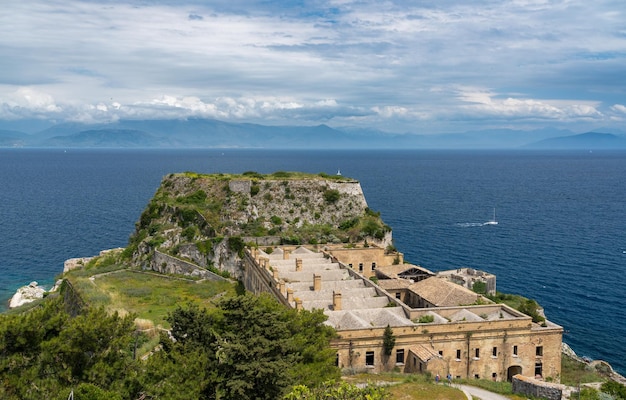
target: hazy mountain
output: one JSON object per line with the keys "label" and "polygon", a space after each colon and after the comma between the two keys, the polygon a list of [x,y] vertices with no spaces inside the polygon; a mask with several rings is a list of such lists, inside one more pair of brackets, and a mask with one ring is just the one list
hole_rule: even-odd
{"label": "hazy mountain", "polygon": [[31,137],[25,133],[17,131],[9,130],[0,130],[0,147],[22,147],[26,145],[31,142]]}
{"label": "hazy mountain", "polygon": [[166,140],[139,130],[121,129],[100,129],[98,130],[89,130],[69,135],[52,137],[41,142],[41,146],[52,147],[106,147],[110,148],[155,147],[162,147],[171,144]]}
{"label": "hazy mountain", "polygon": [[384,132],[379,130],[350,127],[332,128],[326,125],[308,126],[274,126],[246,123],[233,123],[210,119],[191,118],[183,120],[123,120],[115,122],[98,124],[68,123],[46,126],[41,130],[32,134],[4,127],[16,124],[0,120],[0,147],[35,146],[41,147],[176,148],[264,148],[287,149],[291,148],[350,149],[494,149],[531,148],[539,149],[562,148],[626,148],[623,144],[626,135],[590,133],[577,136],[570,131],[545,128],[537,130],[527,131],[508,129],[494,129],[442,134],[430,134],[418,132],[409,132],[401,134]]}
{"label": "hazy mountain", "polygon": [[608,133],[588,132],[582,134],[567,136],[556,137],[542,140],[525,146],[526,148],[539,149],[570,149],[585,150],[608,149],[626,149],[626,136],[619,135]]}

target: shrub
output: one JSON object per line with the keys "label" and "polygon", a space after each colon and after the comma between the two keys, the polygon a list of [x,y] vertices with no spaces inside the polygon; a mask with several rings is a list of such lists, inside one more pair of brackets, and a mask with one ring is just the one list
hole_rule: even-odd
{"label": "shrub", "polygon": [[260,190],[260,186],[256,184],[255,184],[251,186],[250,191],[250,195],[253,196],[257,195],[258,194]]}
{"label": "shrub", "polygon": [[434,322],[434,316],[432,315],[423,315],[418,319],[418,323],[430,323]]}
{"label": "shrub", "polygon": [[201,204],[206,200],[207,196],[206,192],[202,190],[197,190],[197,191],[187,196],[177,197],[177,201],[184,204]]}
{"label": "shrub", "polygon": [[237,253],[240,257],[243,256],[243,250],[245,246],[245,244],[242,238],[237,236],[233,236],[228,238],[228,245],[229,247],[232,251]]}
{"label": "shrub", "polygon": [[340,192],[338,190],[334,189],[329,189],[324,192],[323,196],[326,202],[329,203],[335,203],[339,200],[340,196]]}
{"label": "shrub", "polygon": [[472,286],[472,290],[477,293],[482,294],[486,294],[487,286],[485,282],[480,281],[476,281]]}
{"label": "shrub", "polygon": [[188,241],[192,241],[197,233],[197,228],[193,225],[191,225],[182,230],[181,236],[185,238]]}
{"label": "shrub", "polygon": [[607,393],[618,399],[626,400],[626,386],[615,381],[610,380],[602,384],[601,389],[602,392]]}
{"label": "shrub", "polygon": [[263,179],[263,175],[255,171],[247,171],[241,174],[244,176],[249,177],[250,177],[258,179]]}

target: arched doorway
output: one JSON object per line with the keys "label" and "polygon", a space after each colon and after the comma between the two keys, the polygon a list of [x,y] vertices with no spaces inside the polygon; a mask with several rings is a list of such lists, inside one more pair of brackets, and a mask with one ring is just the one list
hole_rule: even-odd
{"label": "arched doorway", "polygon": [[507,373],[507,381],[511,382],[512,381],[512,377],[518,374],[521,374],[522,372],[522,367],[520,366],[512,366],[508,368]]}

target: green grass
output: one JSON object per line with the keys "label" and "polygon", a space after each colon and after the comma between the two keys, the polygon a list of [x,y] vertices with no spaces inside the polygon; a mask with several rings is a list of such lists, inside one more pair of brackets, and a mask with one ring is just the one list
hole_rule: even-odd
{"label": "green grass", "polygon": [[360,374],[343,378],[353,384],[360,383],[368,383],[384,384],[388,385],[385,390],[390,394],[390,400],[466,400],[464,393],[460,390],[454,388],[443,384],[435,384],[431,376],[427,375],[391,373],[374,374]]}
{"label": "green grass", "polygon": [[178,305],[184,306],[191,303],[206,307],[212,307],[211,301],[216,295],[235,295],[235,287],[231,282],[196,281],[161,275],[136,271],[124,270],[117,272],[99,276],[92,280],[82,277],[72,279],[72,282],[85,301],[92,306],[104,305],[108,310],[123,313],[134,313],[139,318],[150,320],[157,326],[169,328],[169,325],[165,319],[169,312],[173,311]]}
{"label": "green grass", "polygon": [[236,179],[272,180],[278,180],[276,179],[287,180],[314,179],[322,179],[340,181],[354,181],[353,179],[345,176],[335,175],[330,175],[325,173],[313,174],[301,172],[287,171],[277,171],[271,174],[262,174],[252,171],[248,171],[242,174],[229,174],[225,173],[213,174],[204,174],[188,171],[181,174],[172,174],[172,176],[181,175],[193,178],[212,178],[217,180],[226,181]]}
{"label": "green grass", "polygon": [[607,378],[598,373],[595,369],[584,363],[579,362],[565,355],[562,355],[561,382],[563,384],[571,386],[578,386],[579,383],[602,382],[606,381]]}

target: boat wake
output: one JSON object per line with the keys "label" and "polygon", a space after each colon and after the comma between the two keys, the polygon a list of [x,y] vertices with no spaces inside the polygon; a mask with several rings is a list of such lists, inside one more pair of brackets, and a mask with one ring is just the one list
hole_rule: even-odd
{"label": "boat wake", "polygon": [[490,221],[486,222],[473,222],[457,223],[453,225],[461,228],[480,227],[484,226],[497,225],[498,223],[493,221]]}
{"label": "boat wake", "polygon": [[467,223],[458,223],[454,225],[462,228],[477,227],[483,226],[487,224],[488,223],[465,222]]}

